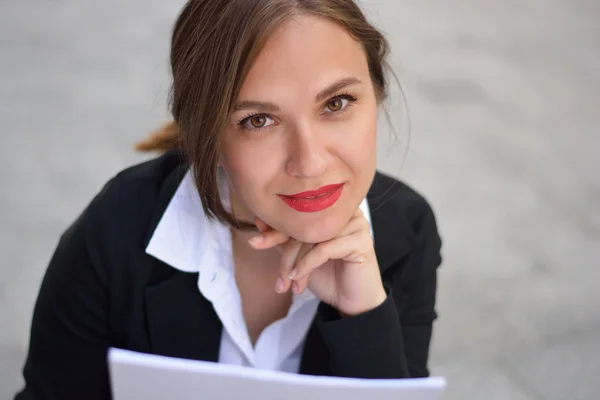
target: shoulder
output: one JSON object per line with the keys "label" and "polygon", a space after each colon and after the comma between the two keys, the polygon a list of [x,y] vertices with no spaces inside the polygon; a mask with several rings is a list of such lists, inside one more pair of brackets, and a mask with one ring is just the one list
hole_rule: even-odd
{"label": "shoulder", "polygon": [[99,214],[110,219],[120,219],[129,215],[135,217],[145,217],[160,199],[163,191],[169,189],[169,184],[176,187],[184,175],[183,160],[178,152],[169,152],[145,162],[134,165],[123,170],[109,180],[94,198],[83,214],[90,218]]}
{"label": "shoulder", "polygon": [[384,259],[389,259],[388,263],[395,261],[420,248],[426,246],[433,251],[439,252],[441,245],[441,239],[439,235],[435,214],[430,204],[423,195],[404,182],[378,171],[375,176],[367,197],[369,204],[375,239],[376,248]]}
{"label": "shoulder", "polygon": [[71,231],[75,230],[84,236],[86,246],[92,260],[97,261],[106,268],[115,263],[120,249],[126,248],[144,251],[145,242],[152,229],[153,224],[158,223],[161,207],[165,208],[170,200],[185,172],[183,158],[177,152],[169,152],[157,158],[124,169],[109,180],[97,194],[69,229]]}
{"label": "shoulder", "polygon": [[378,171],[375,176],[374,180],[368,195],[369,204],[372,214],[387,216],[389,223],[400,222],[406,223],[409,235],[412,240],[417,240],[421,235],[423,228],[431,227],[436,225],[436,221],[434,212],[428,200],[420,193],[404,182],[388,175]]}
{"label": "shoulder", "polygon": [[[173,173],[177,174],[185,169],[183,158],[179,152],[173,151],[169,151],[161,156],[129,167],[123,170],[110,180],[108,186],[112,187],[112,190],[118,192],[121,196],[125,196],[125,200],[134,200],[140,197],[145,198],[147,194],[156,194],[161,192],[164,187],[173,177]],[[179,180],[183,179],[183,174],[180,174]]]}
{"label": "shoulder", "polygon": [[369,197],[375,202],[378,207],[384,203],[391,202],[393,206],[397,207],[412,208],[416,207],[429,208],[429,204],[423,195],[406,183],[381,171],[377,171],[373,180],[369,193]]}

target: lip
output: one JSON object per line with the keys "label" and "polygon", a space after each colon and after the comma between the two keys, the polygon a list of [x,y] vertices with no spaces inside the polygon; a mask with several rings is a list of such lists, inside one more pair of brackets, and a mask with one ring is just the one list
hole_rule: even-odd
{"label": "lip", "polygon": [[302,212],[318,212],[333,206],[341,196],[343,190],[344,184],[334,184],[324,186],[315,190],[301,192],[291,195],[278,195],[288,206],[297,211]]}
{"label": "lip", "polygon": [[315,190],[311,190],[289,195],[281,195],[283,196],[293,198],[303,198],[320,196],[326,194],[335,190],[344,185],[342,184],[329,184],[331,185],[326,185],[319,188]]}

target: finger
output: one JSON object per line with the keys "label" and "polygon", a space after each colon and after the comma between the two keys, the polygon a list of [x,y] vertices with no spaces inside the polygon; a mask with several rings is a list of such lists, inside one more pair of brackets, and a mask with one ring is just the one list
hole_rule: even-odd
{"label": "finger", "polygon": [[277,280],[276,285],[276,291],[279,293],[285,293],[290,289],[292,282],[289,275],[294,264],[302,247],[302,243],[296,240],[290,239],[283,247],[283,252],[281,260],[280,275]]}
{"label": "finger", "polygon": [[269,228],[269,226],[263,221],[257,217],[255,219],[255,224],[259,232],[263,232],[268,230]]}
{"label": "finger", "polygon": [[297,280],[293,281],[292,285],[292,289],[293,293],[298,294],[302,294],[308,285],[310,274],[307,275]]}
{"label": "finger", "polygon": [[[255,221],[255,222],[257,229],[260,233],[268,231],[270,228],[266,223],[257,217],[256,216]],[[277,249],[282,255],[283,251],[282,248],[278,245]],[[259,241],[263,239],[262,235],[259,239],[255,239],[253,240]]]}
{"label": "finger", "polygon": [[[307,254],[316,246],[313,244],[302,243],[299,251],[297,255],[289,267],[287,272],[288,274],[288,279],[290,279],[289,275],[296,262],[303,258]],[[297,294],[301,294],[305,290],[308,285],[309,277],[311,275],[307,275],[307,276],[296,281],[291,281],[291,289],[293,293]]]}
{"label": "finger", "polygon": [[259,232],[258,234],[253,236],[249,241],[250,245],[256,249],[268,249],[286,242],[289,238],[289,236],[283,233],[269,227],[268,225],[258,218],[256,218],[255,222]]}
{"label": "finger", "polygon": [[368,247],[365,242],[363,233],[355,233],[350,235],[323,242],[317,245],[307,254],[302,259],[298,261],[290,274],[290,279],[296,281],[308,275],[314,269],[319,267],[328,261],[338,259],[359,264],[365,262],[368,251]]}

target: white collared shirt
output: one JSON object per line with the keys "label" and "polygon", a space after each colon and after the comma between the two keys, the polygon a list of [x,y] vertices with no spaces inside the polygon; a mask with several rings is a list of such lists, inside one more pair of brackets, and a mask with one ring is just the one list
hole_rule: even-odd
{"label": "white collared shirt", "polygon": [[[177,269],[186,272],[199,272],[198,289],[205,298],[211,302],[223,326],[218,362],[223,363],[296,373],[299,369],[305,337],[314,318],[319,301],[308,289],[299,295],[294,294],[290,309],[285,317],[270,324],[262,332],[253,347],[250,339],[243,314],[240,294],[235,279],[230,227],[205,215],[191,172],[188,170],[158,224],[146,249],[147,253]],[[221,172],[219,178],[219,187],[224,206],[229,207],[229,187]],[[370,222],[368,205],[365,198],[360,206],[366,218]]]}

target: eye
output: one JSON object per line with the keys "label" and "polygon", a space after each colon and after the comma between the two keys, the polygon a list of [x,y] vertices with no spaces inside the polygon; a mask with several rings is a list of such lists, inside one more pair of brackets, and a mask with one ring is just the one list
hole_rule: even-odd
{"label": "eye", "polygon": [[350,103],[356,101],[356,97],[349,95],[339,95],[329,100],[326,104],[326,113],[334,113],[339,112],[344,110],[348,107]]}
{"label": "eye", "polygon": [[242,128],[247,130],[260,129],[265,128],[275,123],[275,121],[267,115],[263,114],[256,114],[258,115],[253,115],[245,118],[238,123]]}
{"label": "eye", "polygon": [[253,116],[249,118],[248,122],[255,128],[261,128],[265,126],[267,122],[267,118],[263,115],[256,115],[258,116]]}
{"label": "eye", "polygon": [[337,99],[333,99],[328,102],[327,106],[330,111],[338,111],[343,108],[344,104],[343,99],[339,98],[335,98]]}

